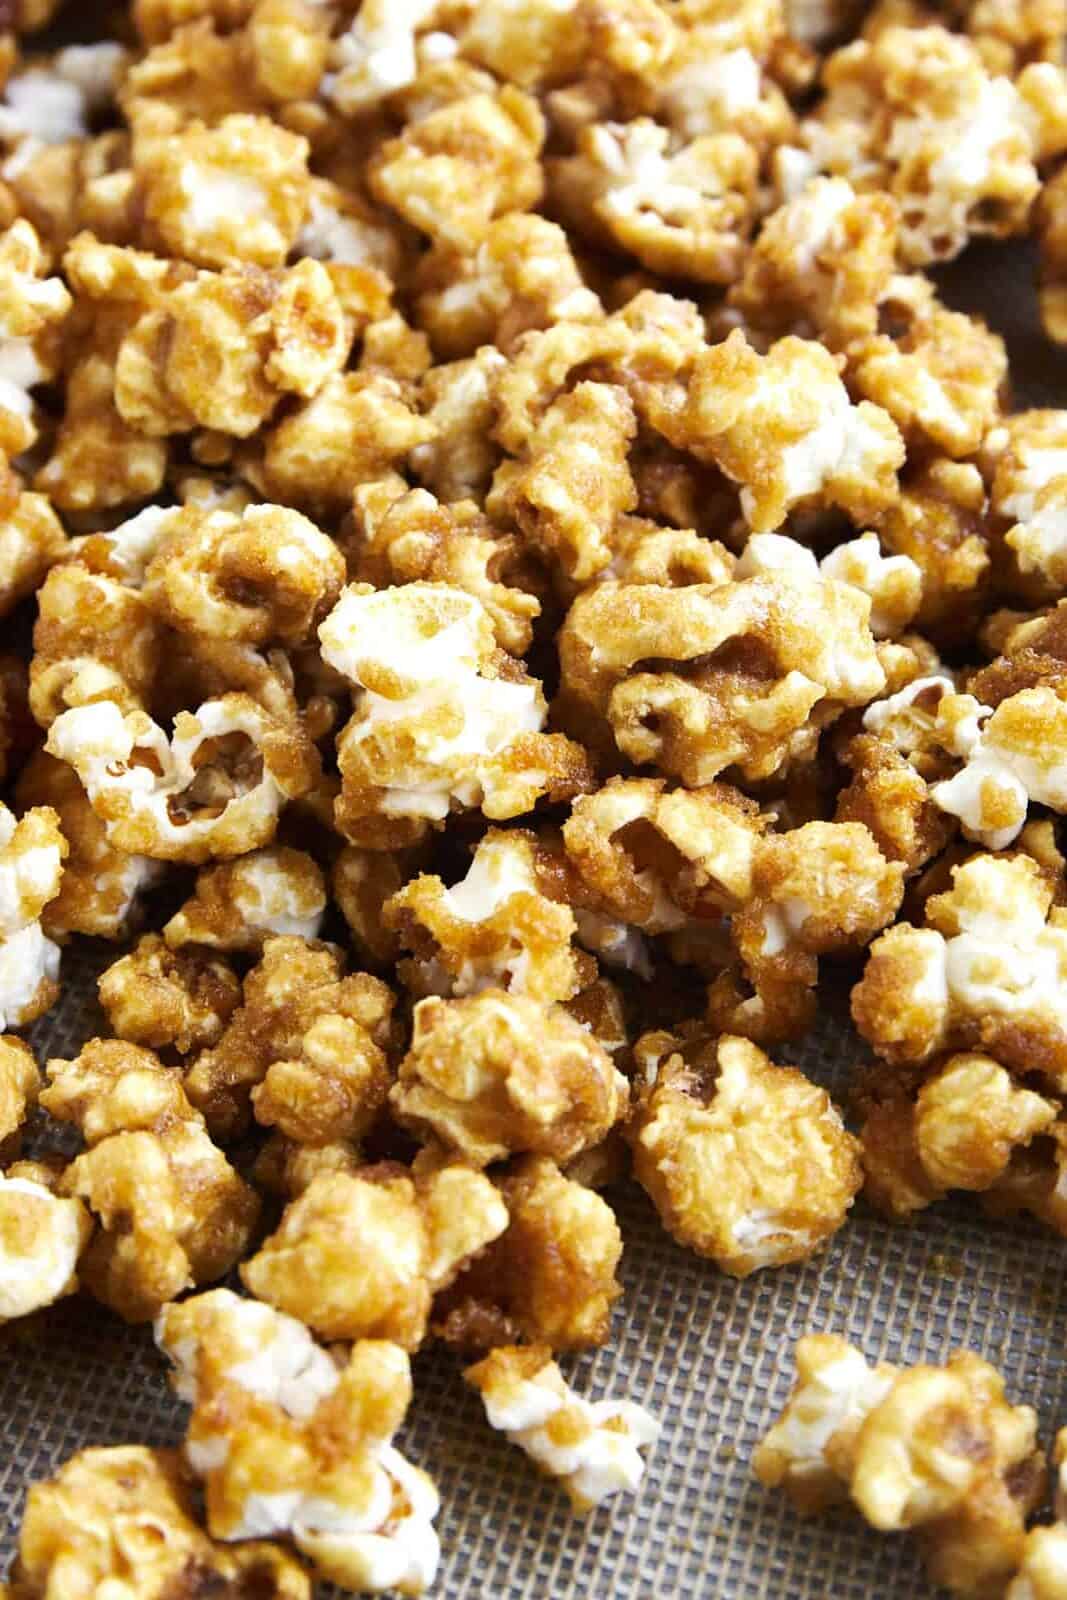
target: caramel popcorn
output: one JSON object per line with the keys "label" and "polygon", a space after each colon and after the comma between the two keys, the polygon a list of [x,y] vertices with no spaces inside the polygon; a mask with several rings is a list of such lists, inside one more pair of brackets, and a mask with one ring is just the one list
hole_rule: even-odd
{"label": "caramel popcorn", "polygon": [[196,952],[174,952],[159,935],[144,935],[133,951],[107,968],[98,981],[99,1000],[116,1037],[159,1050],[171,1046],[183,1055],[205,1048],[218,1040],[239,1003],[241,990],[238,978],[224,962]]}
{"label": "caramel popcorn", "polygon": [[508,1228],[508,1210],[488,1178],[464,1165],[447,1166],[413,1180],[404,1167],[384,1164],[348,1171],[321,1171],[287,1208],[278,1230],[241,1269],[242,1280],[255,1296],[298,1319],[326,1339],[389,1339],[409,1350],[416,1348],[425,1336],[433,1296],[456,1276],[461,1267]]}
{"label": "caramel popcorn", "polygon": [[684,1041],[668,1034],[645,1036],[649,1078],[630,1128],[636,1176],[652,1199],[666,1227],[678,1240],[738,1277],[761,1267],[807,1259],[842,1225],[861,1181],[856,1142],[845,1130],[828,1096],[791,1068],[777,1067],[748,1040],[728,1037]]}
{"label": "caramel popcorn", "polygon": [[314,941],[319,931],[326,905],[326,892],[322,873],[310,855],[281,845],[247,853],[230,862],[200,869],[193,896],[169,919],[163,930],[167,944],[176,951],[188,945],[202,945],[227,951],[260,954],[267,938],[284,935]]}
{"label": "caramel popcorn", "polygon": [[[28,1315],[78,1288],[77,1266],[92,1229],[89,1215],[79,1199],[61,1197],[33,1177],[21,1175],[18,1164],[6,1175],[0,1174],[0,1324]],[[5,1053],[12,1048],[5,1042]]]}
{"label": "caramel popcorn", "polygon": [[879,1531],[918,1528],[931,1581],[961,1595],[1000,1594],[1024,1555],[1026,1517],[1041,1497],[1044,1459],[1036,1444],[1036,1415],[1030,1408],[1007,1403],[1002,1379],[989,1364],[967,1351],[954,1352],[944,1367],[920,1366],[902,1370],[884,1362],[871,1368],[858,1350],[836,1335],[815,1335],[802,1339],[797,1348],[798,1381],[785,1410],[755,1453],[754,1469],[767,1487],[782,1487],[801,1511],[816,1511],[849,1498],[868,1522]]}
{"label": "caramel popcorn", "polygon": [[130,1322],[149,1321],[166,1302],[188,1287],[224,1276],[247,1248],[257,1218],[258,1200],[207,1135],[204,1121],[183,1093],[180,1073],[163,1065],[152,1052],[121,1041],[93,1040],[76,1059],[48,1062],[49,1085],[40,1102],[53,1117],[77,1125],[88,1147],[63,1173],[61,1191],[84,1201],[97,1224],[79,1269],[84,1287]]}
{"label": "caramel popcorn", "polygon": [[34,442],[32,389],[55,377],[58,366],[59,343],[57,336],[72,306],[71,296],[60,278],[43,276],[43,254],[39,238],[30,223],[20,218],[0,236],[0,442],[10,454],[18,454]]}
{"label": "caramel popcorn", "polygon": [[56,813],[49,805],[31,808],[19,819],[0,801],[0,1030],[30,1023],[47,1010],[59,993],[60,949],[43,931],[41,917],[47,905],[55,898],[61,885],[62,865],[68,850]]}
{"label": "caramel popcorn", "polygon": [[220,1588],[236,1600],[311,1600],[308,1577],[296,1561],[268,1542],[251,1541],[231,1549],[213,1542],[196,1522],[192,1496],[183,1478],[177,1453],[132,1446],[84,1450],[67,1461],[54,1478],[33,1484],[29,1492],[16,1561],[9,1586],[11,1600],[48,1600],[48,1596],[124,1593],[139,1600],[167,1600],[168,1596]]}
{"label": "caramel popcorn", "polygon": [[186,1075],[184,1088],[216,1137],[231,1138],[243,1131],[253,1108],[258,1119],[305,1143],[318,1143],[341,1137],[356,1137],[373,1123],[391,1081],[387,1063],[393,996],[385,984],[362,972],[345,975],[339,951],[293,935],[267,937],[259,963],[244,977],[243,1001],[215,1046],[200,1053]]}
{"label": "caramel popcorn", "polygon": [[208,1526],[213,1537],[238,1541],[252,1536],[289,1537],[323,1579],[360,1591],[420,1594],[434,1579],[440,1551],[433,1523],[439,1502],[433,1482],[391,1445],[412,1396],[407,1353],[385,1340],[362,1340],[336,1362],[294,1318],[221,1289],[165,1308],[156,1323],[157,1342],[174,1363],[173,1386],[193,1408],[184,1445],[186,1463],[204,1480]]}
{"label": "caramel popcorn", "polygon": [[0,1148],[18,1133],[37,1100],[40,1084],[39,1075],[32,1051],[20,1040],[13,1036],[0,1036]]}
{"label": "caramel popcorn", "polygon": [[485,1166],[514,1152],[531,1151],[563,1163],[601,1140],[628,1109],[628,1085],[597,1041],[562,1008],[546,1009],[528,997],[491,988],[459,1000],[424,999],[415,1008],[411,1048],[402,1062],[390,1100],[396,1118],[422,1136],[435,1138],[476,1166]]}
{"label": "caramel popcorn", "polygon": [[490,1427],[506,1433],[546,1475],[560,1479],[575,1511],[586,1514],[616,1493],[637,1491],[645,1470],[641,1452],[656,1443],[660,1424],[640,1406],[630,1401],[584,1401],[566,1382],[547,1348],[506,1346],[493,1351],[487,1359],[466,1370],[464,1377],[481,1395]]}
{"label": "caramel popcorn", "polygon": [[67,541],[62,525],[44,496],[22,490],[20,478],[10,470],[4,457],[0,453],[0,504],[3,510],[0,525],[0,616],[4,616],[42,584],[49,570],[65,553]]}

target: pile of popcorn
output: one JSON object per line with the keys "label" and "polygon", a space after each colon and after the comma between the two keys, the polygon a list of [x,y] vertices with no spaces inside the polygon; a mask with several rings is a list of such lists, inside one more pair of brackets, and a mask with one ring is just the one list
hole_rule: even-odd
{"label": "pile of popcorn", "polygon": [[[6,1600],[199,1594],[307,1600],[315,1578],[359,1592],[426,1590],[438,1569],[438,1486],[393,1444],[412,1399],[411,1355],[434,1341],[453,1351],[487,1418],[585,1513],[638,1486],[659,1425],[637,1398],[588,1395],[556,1362],[610,1339],[623,1243],[611,1196],[632,1175],[675,1240],[735,1277],[808,1259],[846,1225],[856,1196],[899,1223],[960,1190],[997,1218],[1027,1212],[1067,1238],[1067,864],[1056,822],[1067,810],[1067,410],[1014,410],[1000,336],[944,303],[925,270],[981,239],[1035,238],[1048,338],[1067,345],[1067,0],[303,0],[146,0],[61,11],[57,0],[0,0],[0,1298],[5,1324],[80,1292],[154,1333],[190,1415],[183,1450],[87,1449],[31,1490]],[[903,1371],[822,1334],[801,1341],[797,1389],[754,1464],[807,1512],[850,1501],[876,1529],[918,1528],[932,1578],[962,1596],[1039,1600],[1067,1594],[1067,1429],[1056,1521],[1031,1528],[1045,1473],[1033,1415],[976,1354]],[[115,945],[98,990],[106,1028],[69,1058],[38,1061],[22,1035],[62,994],[65,954],[87,935]],[[847,1111],[780,1056],[815,1024],[821,981],[850,987],[852,1018],[878,1066],[856,1071]]]}

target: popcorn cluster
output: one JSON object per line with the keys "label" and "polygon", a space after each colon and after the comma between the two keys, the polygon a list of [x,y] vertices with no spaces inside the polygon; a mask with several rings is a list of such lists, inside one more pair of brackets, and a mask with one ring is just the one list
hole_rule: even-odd
{"label": "popcorn cluster", "polygon": [[[139,0],[48,33],[57,0],[0,2],[0,617],[10,621],[0,678],[0,1322],[26,1317],[77,1291],[155,1331],[191,1415],[181,1458],[138,1447],[86,1451],[31,1491],[10,1598],[214,1593],[307,1600],[311,1574],[357,1591],[423,1592],[439,1565],[436,1485],[392,1443],[412,1400],[411,1355],[435,1341],[463,1361],[488,1418],[584,1511],[639,1485],[658,1425],[637,1401],[580,1394],[554,1357],[606,1343],[622,1289],[613,1187],[633,1174],[672,1239],[735,1277],[809,1260],[845,1225],[857,1196],[900,1222],[960,1189],[998,1217],[1026,1210],[1067,1238],[1067,869],[1055,829],[1067,806],[1067,410],[1013,410],[1004,341],[945,302],[925,270],[981,238],[1035,237],[1044,329],[1067,343],[1067,18],[1060,0],[805,5],[801,0]],[[799,1387],[755,1466],[807,1510],[850,1499],[876,1528],[918,1527],[933,1576],[958,1593],[1017,1599],[1063,1593],[1065,1523],[1026,1531],[1040,1477],[1032,1417],[975,1355],[904,1372],[819,1335],[801,1343]],[[828,971],[850,981],[853,1019],[879,1065],[855,1087],[855,1132],[825,1092],[779,1053],[812,1028]],[[98,992],[106,1032],[41,1065],[17,1036],[58,1000],[63,948],[80,935],[114,943]]]}

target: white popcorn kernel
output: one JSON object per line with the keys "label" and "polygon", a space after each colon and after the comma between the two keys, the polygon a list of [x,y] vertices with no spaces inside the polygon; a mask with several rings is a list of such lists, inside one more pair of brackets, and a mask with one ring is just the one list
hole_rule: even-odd
{"label": "white popcorn kernel", "polygon": [[92,1230],[89,1215],[79,1200],[56,1197],[46,1187],[28,1179],[0,1177],[0,1323],[24,1316],[51,1304],[74,1287],[76,1264]]}

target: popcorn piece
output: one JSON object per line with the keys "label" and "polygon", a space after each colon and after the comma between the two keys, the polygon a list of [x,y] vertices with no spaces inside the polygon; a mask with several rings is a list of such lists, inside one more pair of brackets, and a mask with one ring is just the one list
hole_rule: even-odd
{"label": "popcorn piece", "polygon": [[14,1036],[0,1036],[0,1149],[17,1134],[36,1103],[40,1085],[40,1079],[33,1054],[28,1046]]}
{"label": "popcorn piece", "polygon": [[430,998],[416,1005],[411,1049],[402,1062],[390,1099],[395,1117],[422,1136],[436,1138],[476,1166],[485,1166],[514,1152],[530,1151],[563,1162],[600,1141],[627,1110],[627,1084],[604,1050],[584,1028],[559,1007],[548,1011],[527,997],[489,989],[464,999],[446,1001]]}
{"label": "popcorn piece", "polygon": [[869,830],[883,856],[890,861],[901,861],[908,877],[940,853],[953,833],[953,821],[932,802],[928,783],[903,755],[881,738],[865,734],[850,740],[841,752],[841,759],[852,771],[852,781],[838,795],[835,817],[838,822],[860,822]]}
{"label": "popcorn piece", "polygon": [[636,1491],[645,1472],[641,1452],[655,1443],[660,1425],[644,1409],[631,1401],[586,1402],[567,1385],[545,1346],[509,1347],[497,1349],[484,1361],[466,1370],[465,1379],[481,1394],[490,1426],[507,1434],[547,1476],[559,1478],[576,1511],[586,1514],[616,1493]]}
{"label": "popcorn piece", "polygon": [[85,1201],[98,1226],[81,1262],[81,1282],[96,1297],[130,1322],[149,1321],[167,1301],[191,1286],[223,1277],[247,1249],[260,1206],[257,1198],[211,1142],[199,1113],[188,1103],[177,1071],[164,1067],[152,1053],[126,1042],[94,1040],[74,1059],[48,1062],[49,1087],[40,1098],[48,1113],[79,1128],[89,1148],[71,1163],[61,1181],[62,1191]]}
{"label": "popcorn piece", "polygon": [[384,1050],[389,1043],[393,997],[383,982],[364,974],[344,975],[338,952],[293,936],[266,938],[259,964],[245,977],[243,1002],[216,1046],[197,1057],[184,1082],[190,1100],[202,1111],[214,1136],[231,1139],[245,1129],[252,1101],[258,1119],[305,1143],[357,1137],[370,1126],[383,1103],[390,1079]]}
{"label": "popcorn piece", "polygon": [[40,919],[45,907],[58,893],[67,846],[55,811],[46,806],[30,809],[19,819],[0,802],[0,1030],[28,1024],[44,1013],[59,995],[60,950],[43,932]]}
{"label": "popcorn piece", "polygon": [[1005,1592],[1005,1600],[1055,1600],[1067,1581],[1067,1527],[1061,1521],[1052,1525],[1033,1528],[1026,1535],[1021,1563],[1017,1572]]}
{"label": "popcorn piece", "polygon": [[883,556],[877,535],[870,532],[837,547],[819,564],[822,574],[837,581],[851,584],[870,596],[872,604],[870,626],[875,639],[893,638],[903,632],[916,616],[922,601],[922,574],[916,563],[907,555]]}
{"label": "popcorn piece", "polygon": [[1029,1090],[1014,1085],[1009,1074],[991,1058],[977,1054],[954,1054],[924,1082],[915,1101],[892,1099],[870,1110],[860,1135],[866,1174],[865,1195],[873,1206],[902,1221],[952,1189],[976,1191],[992,1188],[1005,1173],[1016,1149],[1024,1149],[1037,1135],[1045,1131],[1058,1115],[1058,1105]]}
{"label": "popcorn piece", "polygon": [[[784,143],[793,131],[793,117],[781,89],[772,81],[761,62],[747,45],[724,49],[721,27],[702,18],[675,35],[672,56],[663,73],[659,98],[661,114],[679,138],[690,139],[703,135],[730,133],[739,134],[759,151]],[[765,44],[760,55],[768,53]]]}
{"label": "popcorn piece", "polygon": [[872,1370],[857,1350],[835,1335],[801,1339],[797,1352],[798,1382],[786,1409],[753,1458],[756,1474],[769,1487],[783,1486],[801,1510],[817,1510],[848,1496],[873,1527],[884,1531],[918,1527],[930,1579],[962,1595],[1000,1594],[1024,1555],[1025,1517],[1042,1498],[1043,1457],[1036,1445],[1036,1415],[1029,1407],[1008,1405],[1002,1380],[991,1366],[966,1350],[953,1353],[945,1367],[919,1366],[902,1371],[882,1362]]}
{"label": "popcorn piece", "polygon": [[74,767],[112,842],[127,853],[198,864],[212,857],[240,854],[271,841],[283,803],[308,791],[313,781],[312,753],[301,730],[275,721],[244,693],[205,702],[195,714],[179,712],[171,740],[145,712],[124,713],[108,699],[64,712],[52,723],[46,749]]}
{"label": "popcorn piece", "polygon": [[551,870],[533,835],[519,830],[505,832],[493,829],[479,843],[465,878],[447,889],[440,878],[421,874],[396,894],[382,907],[384,924],[398,933],[400,947],[414,952],[413,958],[399,961],[399,975],[414,993],[423,995],[464,996],[495,986],[546,1004],[571,998],[590,976],[580,956],[570,948],[576,924],[570,908],[544,892],[538,873]]}
{"label": "popcorn piece", "polygon": [[157,1050],[172,1046],[183,1056],[216,1043],[240,1002],[241,986],[235,974],[224,962],[196,952],[174,952],[155,933],[142,937],[133,951],[108,967],[97,982],[100,1002],[115,1036]]}
{"label": "popcorn piece", "polygon": [[526,1156],[497,1184],[510,1215],[507,1230],[464,1270],[436,1304],[434,1333],[463,1348],[484,1350],[507,1340],[544,1344],[557,1351],[603,1344],[609,1336],[611,1307],[623,1291],[615,1276],[623,1246],[618,1224],[609,1205],[593,1189],[563,1173],[546,1157]]}
{"label": "popcorn piece", "polygon": [[324,660],[361,689],[354,715],[337,743],[343,786],[336,823],[352,842],[390,846],[413,842],[430,824],[443,822],[453,804],[480,806],[493,821],[524,813],[545,791],[560,798],[585,786],[584,754],[559,735],[541,735],[545,712],[541,686],[494,646],[490,617],[478,599],[445,584],[417,583],[373,594],[364,586],[351,586],[319,630]]}
{"label": "popcorn piece", "polygon": [[261,954],[265,940],[274,935],[313,940],[317,937],[326,907],[324,876],[310,855],[287,847],[274,846],[242,855],[234,861],[202,869],[198,875],[194,894],[163,928],[164,938],[173,950],[191,944],[224,950]]}
{"label": "popcorn piece", "polygon": [[0,611],[0,617],[5,616],[42,584],[49,570],[67,549],[67,538],[58,518],[43,495],[21,491],[21,482],[0,455]]}
{"label": "popcorn piece", "polygon": [[356,950],[373,965],[381,966],[395,962],[401,953],[398,930],[384,926],[382,914],[385,905],[417,871],[419,851],[388,852],[347,845],[341,852],[334,865],[331,883],[333,895],[349,927]]}
{"label": "popcorn piece", "polygon": [[311,1600],[310,1582],[297,1562],[273,1545],[253,1541],[231,1549],[213,1543],[195,1522],[192,1496],[183,1478],[177,1453],[125,1446],[84,1450],[68,1460],[54,1478],[34,1484],[29,1491],[16,1564],[9,1585],[11,1600],[47,1600],[48,1595],[101,1595],[120,1586],[139,1600],[163,1600],[166,1595],[218,1587],[236,1600]]}
{"label": "popcorn piece", "polygon": [[716,587],[603,584],[577,597],[558,637],[563,683],[570,721],[587,730],[591,712],[607,718],[619,748],[635,763],[651,762],[692,788],[707,784],[732,765],[750,782],[766,777],[813,750],[819,730],[847,705],[867,703],[884,680],[868,625],[870,601],[855,588],[803,571],[775,570]]}
{"label": "popcorn piece", "polygon": [[532,544],[576,583],[582,583],[611,565],[614,527],[620,514],[635,508],[637,492],[627,466],[628,450],[637,428],[632,404],[621,388],[585,382],[550,405],[528,443],[526,463],[505,462],[498,470],[493,485],[493,504],[514,519]]}
{"label": "popcorn piece", "polygon": [[34,630],[34,655],[30,668],[30,707],[37,721],[47,729],[63,711],[104,699],[112,700],[133,712],[150,696],[159,663],[161,641],[159,628],[138,591],[77,561],[53,567],[38,593],[38,615]]}
{"label": "popcorn piece", "polygon": [[19,454],[35,441],[37,433],[32,421],[33,405],[30,390],[54,378],[58,367],[58,335],[73,302],[60,278],[43,276],[44,260],[39,238],[30,223],[21,218],[0,235],[0,442],[9,454]]}
{"label": "popcorn piece", "polygon": [[645,117],[626,123],[598,123],[580,131],[577,155],[551,159],[547,164],[553,202],[572,226],[611,248],[626,250],[653,272],[710,283],[728,283],[738,275],[746,239],[755,217],[757,156],[743,138],[731,133],[695,138],[671,155],[669,130]]}
{"label": "popcorn piece", "polygon": [[1040,273],[1038,299],[1042,324],[1048,337],[1061,344],[1067,341],[1067,180],[1062,169],[1043,185],[1036,209],[1036,225],[1040,248]]}
{"label": "popcorn piece", "polygon": [[48,63],[33,65],[7,79],[0,111],[0,139],[11,152],[3,168],[3,178],[10,183],[46,147],[86,138],[90,133],[89,120],[112,102],[126,59],[126,53],[118,43],[103,41],[95,44],[71,46],[58,52]]}
{"label": "popcorn piece", "polygon": [[535,101],[509,84],[495,94],[474,93],[433,110],[409,124],[402,135],[385,143],[371,163],[368,175],[372,195],[436,242],[470,253],[482,242],[493,219],[509,212],[531,209],[541,198],[544,180],[538,158],[544,136],[544,121]]}
{"label": "popcorn piece", "polygon": [[904,445],[890,416],[866,400],[853,406],[829,351],[810,341],[788,338],[779,341],[761,357],[737,329],[723,344],[711,347],[696,361],[684,425],[685,443],[701,458],[712,462],[741,487],[741,507],[754,532],[773,531],[797,505],[837,506],[859,521],[872,517],[892,503],[897,495],[896,471],[904,461]]}
{"label": "popcorn piece", "polygon": [[389,1338],[409,1350],[417,1347],[425,1335],[433,1295],[451,1281],[464,1264],[508,1227],[508,1210],[488,1179],[464,1166],[451,1166],[414,1181],[403,1167],[385,1164],[349,1172],[321,1172],[287,1208],[279,1228],[241,1269],[242,1280],[255,1295],[298,1319],[326,1339]]}
{"label": "popcorn piece", "polygon": [[63,943],[73,932],[106,939],[124,938],[135,915],[141,893],[154,883],[161,869],[158,863],[117,850],[108,842],[106,828],[95,813],[73,768],[38,750],[20,774],[16,791],[19,807],[49,806],[56,812],[68,850],[56,896],[42,909],[41,926],[48,938]]}
{"label": "popcorn piece", "polygon": [[895,1064],[924,1063],[941,1050],[980,1048],[1011,1071],[1039,1071],[1059,1086],[1066,1079],[1067,1058],[1060,975],[1067,957],[1062,910],[1052,905],[1053,892],[1037,865],[1027,856],[1000,858],[979,854],[952,869],[952,889],[926,901],[927,927],[899,924],[875,941],[863,978],[852,994],[852,1009],[858,1029],[884,1059]]}
{"label": "popcorn piece", "polygon": [[915,622],[920,629],[938,641],[954,642],[969,636],[986,601],[991,568],[986,517],[986,492],[977,467],[940,458],[903,479],[899,500],[874,518],[881,542],[892,553],[908,556],[921,569],[922,601]]}
{"label": "popcorn piece", "polygon": [[990,505],[1000,522],[1008,524],[1003,538],[1014,561],[1022,590],[1038,599],[1059,599],[1065,572],[1063,523],[1067,502],[1067,419],[1062,412],[1037,410],[1018,413],[991,434],[986,446],[994,467]]}
{"label": "popcorn piece", "polygon": [[725,1037],[679,1050],[680,1041],[666,1036],[654,1077],[632,1123],[635,1174],[652,1199],[667,1229],[682,1243],[717,1262],[722,1269],[739,1277],[763,1267],[807,1259],[842,1225],[861,1181],[856,1142],[846,1131],[828,1096],[791,1068],[778,1067],[747,1040]]}
{"label": "popcorn piece", "polygon": [[421,395],[427,418],[435,430],[432,438],[414,448],[410,460],[418,476],[441,500],[449,504],[466,499],[482,500],[500,453],[489,435],[494,415],[493,389],[497,378],[507,364],[496,347],[484,346],[471,359],[434,366],[422,380]]}
{"label": "popcorn piece", "polygon": [[209,1527],[214,1537],[238,1541],[254,1533],[290,1537],[323,1579],[362,1591],[396,1589],[405,1594],[420,1594],[434,1579],[440,1550],[432,1522],[439,1504],[434,1484],[394,1448],[390,1441],[410,1402],[411,1380],[407,1355],[394,1344],[364,1340],[336,1363],[297,1320],[223,1289],[166,1308],[156,1323],[157,1340],[175,1364],[174,1386],[194,1406],[184,1446],[186,1462],[204,1479]]}
{"label": "popcorn piece", "polygon": [[354,117],[373,109],[395,92],[410,86],[417,79],[416,32],[429,24],[437,5],[437,0],[406,0],[402,6],[391,6],[380,0],[364,0],[349,28],[334,40],[330,55],[331,72],[327,91],[331,100],[345,116]]}
{"label": "popcorn piece", "polygon": [[[39,1182],[17,1175],[17,1169],[0,1179],[0,1324],[35,1312],[77,1289],[76,1266],[91,1232],[90,1218],[78,1198],[60,1198]],[[5,1060],[14,1047],[4,1040]]]}

